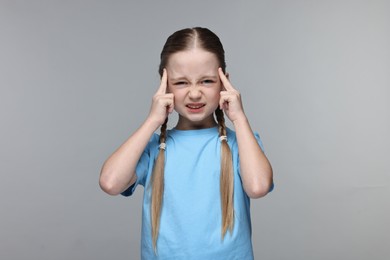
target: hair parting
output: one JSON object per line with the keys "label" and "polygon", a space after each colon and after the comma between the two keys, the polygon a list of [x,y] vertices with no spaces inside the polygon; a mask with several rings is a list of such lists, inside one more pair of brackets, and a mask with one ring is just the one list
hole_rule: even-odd
{"label": "hair parting", "polygon": [[169,59],[171,55],[178,52],[192,49],[196,47],[207,51],[215,54],[221,68],[225,72],[226,65],[225,58],[225,54],[222,43],[217,35],[210,30],[206,28],[198,27],[188,28],[177,31],[169,36],[162,50],[160,57],[159,73],[162,77],[163,69],[167,66]]}

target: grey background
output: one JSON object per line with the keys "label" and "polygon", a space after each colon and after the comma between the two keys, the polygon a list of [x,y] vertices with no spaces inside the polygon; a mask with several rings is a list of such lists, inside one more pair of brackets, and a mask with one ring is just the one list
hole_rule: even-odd
{"label": "grey background", "polygon": [[1,169],[0,192],[0,259],[139,259],[142,188],[138,189],[133,198],[111,197],[99,190],[98,177],[102,163],[143,121],[149,110],[151,98],[159,83],[157,68],[161,49],[167,37],[178,29],[195,26],[209,27],[219,35],[226,49],[228,69],[233,83],[242,94],[245,109],[254,130],[260,131],[274,169],[275,191],[262,199],[252,201],[253,242],[257,259],[389,259],[390,193],[389,189],[390,105],[390,1],[148,1],[1,1],[0,6],[0,149]]}

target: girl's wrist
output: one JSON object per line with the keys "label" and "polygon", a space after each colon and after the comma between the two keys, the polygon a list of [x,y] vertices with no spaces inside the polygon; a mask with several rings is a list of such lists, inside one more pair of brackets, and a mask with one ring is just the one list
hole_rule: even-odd
{"label": "girl's wrist", "polygon": [[160,122],[149,116],[145,121],[144,124],[148,129],[153,129],[153,132],[157,130],[162,124],[160,124]]}
{"label": "girl's wrist", "polygon": [[235,128],[245,124],[248,124],[249,122],[245,114],[241,115],[243,116],[238,117],[233,121],[232,122]]}

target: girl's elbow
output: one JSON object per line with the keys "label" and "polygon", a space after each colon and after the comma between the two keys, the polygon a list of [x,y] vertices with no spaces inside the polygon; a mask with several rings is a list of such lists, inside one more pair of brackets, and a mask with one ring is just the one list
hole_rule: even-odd
{"label": "girl's elbow", "polygon": [[116,186],[112,181],[107,178],[103,176],[101,176],[99,180],[99,185],[102,190],[106,193],[110,195],[115,196],[120,194],[120,192]]}
{"label": "girl's elbow", "polygon": [[257,199],[265,196],[265,195],[269,192],[263,189],[253,189],[255,190],[248,191],[247,194],[251,199]]}
{"label": "girl's elbow", "polygon": [[263,197],[269,193],[272,190],[273,184],[272,180],[266,183],[256,185],[252,185],[248,191],[246,191],[247,195],[251,198],[253,199],[257,199]]}

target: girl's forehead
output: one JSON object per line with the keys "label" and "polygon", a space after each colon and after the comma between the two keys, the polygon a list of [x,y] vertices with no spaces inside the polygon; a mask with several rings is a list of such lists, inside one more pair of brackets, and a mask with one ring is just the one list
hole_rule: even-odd
{"label": "girl's forehead", "polygon": [[172,77],[181,76],[193,76],[205,74],[217,74],[219,65],[218,61],[216,57],[213,53],[197,48],[186,51],[183,51],[172,54],[169,58],[167,66],[168,74],[171,74]]}

